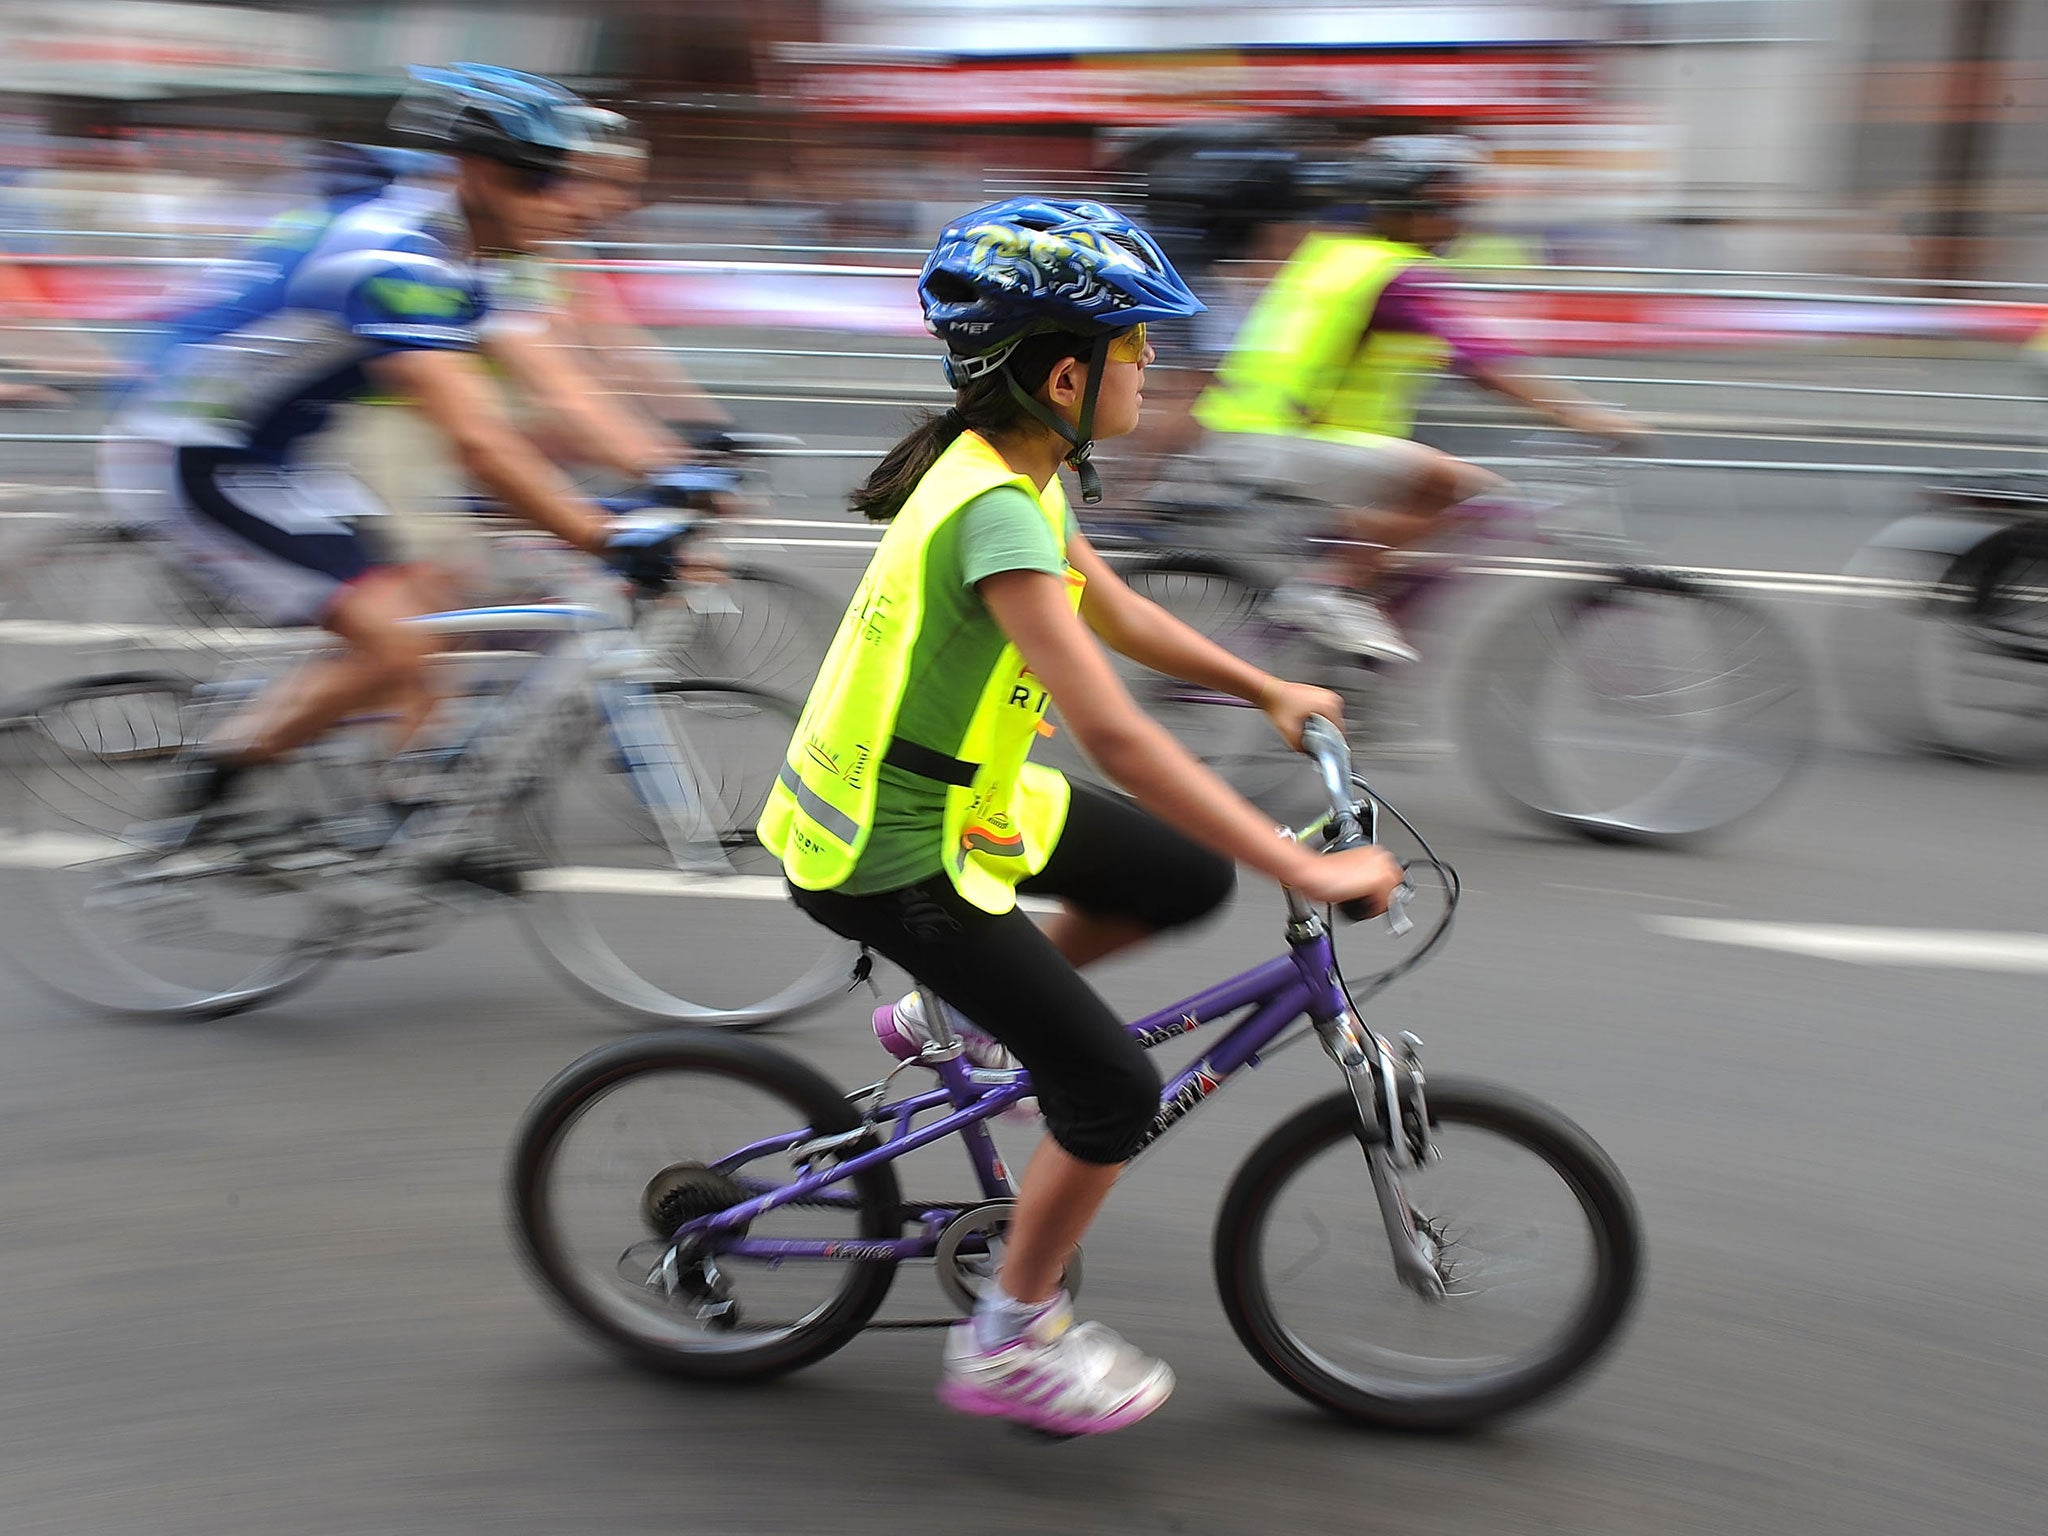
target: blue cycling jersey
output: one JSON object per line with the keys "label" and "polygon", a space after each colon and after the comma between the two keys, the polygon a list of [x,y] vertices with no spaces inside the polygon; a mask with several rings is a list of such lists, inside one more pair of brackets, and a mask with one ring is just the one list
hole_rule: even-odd
{"label": "blue cycling jersey", "polygon": [[366,198],[348,198],[281,216],[235,259],[213,270],[174,318],[117,416],[118,431],[180,447],[213,447],[274,464],[289,463],[296,445],[325,426],[334,407],[375,393],[363,365],[392,352],[420,349],[474,350],[489,305],[482,277],[458,252],[461,225],[450,197],[401,180]]}

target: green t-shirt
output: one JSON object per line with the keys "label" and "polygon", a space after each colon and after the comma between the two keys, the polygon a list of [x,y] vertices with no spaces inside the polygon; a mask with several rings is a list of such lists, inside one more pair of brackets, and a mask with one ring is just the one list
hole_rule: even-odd
{"label": "green t-shirt", "polygon": [[[1008,640],[975,590],[978,582],[1003,571],[1024,570],[1062,576],[1066,568],[1064,548],[1054,537],[1042,508],[1020,488],[1006,484],[977,497],[939,527],[927,549],[922,623],[910,659],[908,682],[895,734],[939,753],[958,756],[989,673]],[[897,890],[943,870],[940,842],[947,786],[886,764],[879,770],[873,832],[855,868],[838,889],[850,896]]]}

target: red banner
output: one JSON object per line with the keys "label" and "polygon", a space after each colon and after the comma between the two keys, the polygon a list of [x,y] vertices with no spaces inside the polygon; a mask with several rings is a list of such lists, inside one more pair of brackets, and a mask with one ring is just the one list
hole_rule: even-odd
{"label": "red banner", "polygon": [[1549,51],[1420,54],[1359,51],[1092,57],[1052,62],[878,62],[821,68],[802,81],[801,100],[806,109],[824,116],[888,121],[963,123],[1048,122],[1139,125],[1178,122],[1200,115],[1419,116],[1521,122],[1576,120],[1592,107],[1594,68],[1577,54]]}

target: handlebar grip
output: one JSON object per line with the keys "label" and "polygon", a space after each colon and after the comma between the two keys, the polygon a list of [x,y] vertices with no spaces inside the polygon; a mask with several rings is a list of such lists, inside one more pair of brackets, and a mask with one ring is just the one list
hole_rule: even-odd
{"label": "handlebar grip", "polygon": [[[1404,935],[1413,929],[1414,923],[1405,910],[1416,892],[1404,881],[1391,895],[1384,915],[1388,918],[1391,933],[1397,937]],[[1376,915],[1363,900],[1338,904],[1337,911],[1348,922],[1363,922]]]}

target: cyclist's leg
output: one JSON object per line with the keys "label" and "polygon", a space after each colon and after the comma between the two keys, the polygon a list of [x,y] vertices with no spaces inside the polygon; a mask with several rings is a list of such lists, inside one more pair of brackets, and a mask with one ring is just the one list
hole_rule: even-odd
{"label": "cyclist's leg", "polygon": [[[432,708],[425,663],[435,640],[402,622],[435,606],[439,584],[427,569],[379,565],[375,551],[288,470],[242,463],[207,450],[184,449],[175,452],[172,540],[199,573],[275,624],[320,624],[349,645],[343,654],[314,662],[259,700],[256,710],[231,723],[213,749],[216,761],[237,767],[270,760],[313,739],[350,710],[390,702],[399,709],[401,730],[410,733]],[[340,495],[344,488],[331,475],[320,482],[322,491]]]}
{"label": "cyclist's leg", "polygon": [[1069,963],[1081,968],[1166,929],[1181,927],[1208,916],[1228,899],[1235,885],[1235,866],[1122,798],[1087,785],[1075,785],[1062,837],[1041,872],[1020,884],[1022,893],[1060,897],[1064,910],[1045,926],[1049,938]]}
{"label": "cyclist's leg", "polygon": [[391,749],[400,750],[423,726],[437,703],[429,682],[428,660],[439,647],[439,638],[405,621],[436,610],[439,582],[428,569],[414,566],[379,566],[339,589],[321,617],[322,626],[348,644],[345,653],[311,663],[269,696],[279,702],[243,725],[237,754],[243,763],[269,762],[316,739],[347,714],[373,708],[389,709],[395,717]]}
{"label": "cyclist's leg", "polygon": [[797,903],[828,926],[881,952],[1007,1047],[1032,1074],[1054,1149],[1035,1156],[1021,1185],[1005,1259],[1003,1285],[1021,1302],[1049,1296],[1071,1250],[1158,1110],[1157,1070],[1075,968],[1152,933],[1194,922],[1217,909],[1234,888],[1235,867],[1149,815],[1105,792],[1077,785],[1061,837],[1044,869],[1019,887],[1025,893],[1060,897],[1068,910],[1043,932],[1015,910],[995,918],[963,900],[943,875],[885,896],[848,897],[832,892],[796,892]]}

